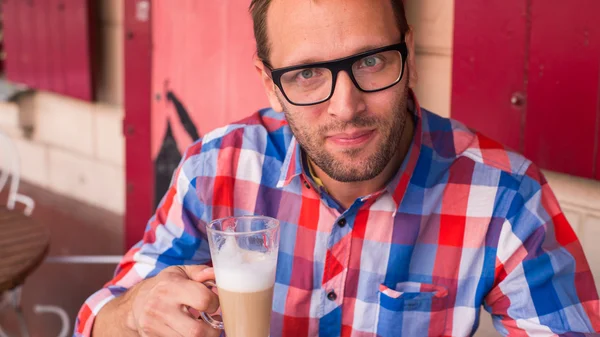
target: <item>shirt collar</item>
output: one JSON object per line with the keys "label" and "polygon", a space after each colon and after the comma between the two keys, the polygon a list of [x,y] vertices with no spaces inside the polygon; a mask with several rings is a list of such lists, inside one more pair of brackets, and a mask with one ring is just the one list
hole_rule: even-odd
{"label": "shirt collar", "polygon": [[[390,193],[398,209],[404,195],[416,166],[420,154],[421,148],[423,131],[422,120],[422,111],[415,94],[409,89],[408,110],[414,114],[412,116],[415,121],[415,127],[413,139],[408,153],[403,162],[398,172],[387,185],[384,191]],[[303,173],[302,156],[302,150],[294,135],[286,152],[286,157],[283,163],[280,177],[277,186],[278,188],[282,188],[290,184],[295,178]],[[365,197],[364,199],[381,194],[382,190],[370,196]]]}
{"label": "shirt collar", "polygon": [[422,111],[416,96],[412,90],[409,90],[408,109],[412,114],[415,124],[413,139],[408,152],[400,168],[394,177],[387,185],[385,189],[387,192],[391,194],[397,209],[400,205],[404,196],[417,164],[421,151],[423,131]]}
{"label": "shirt collar", "polygon": [[295,177],[299,176],[302,172],[302,161],[301,148],[296,139],[295,136],[293,136],[287,150],[286,156],[282,166],[281,173],[277,185],[278,188],[282,188],[290,184]]}

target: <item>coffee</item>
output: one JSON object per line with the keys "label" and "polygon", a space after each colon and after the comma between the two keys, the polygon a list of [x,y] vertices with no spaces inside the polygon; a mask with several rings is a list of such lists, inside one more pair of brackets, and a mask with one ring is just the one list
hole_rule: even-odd
{"label": "coffee", "polygon": [[250,251],[237,247],[234,240],[227,240],[224,247],[213,256],[216,280],[225,330],[228,337],[268,337],[270,326],[277,257],[275,252],[263,253]]}
{"label": "coffee", "polygon": [[273,287],[257,292],[232,292],[220,287],[219,290],[219,297],[226,333],[228,337],[269,337],[271,310],[272,312]]}
{"label": "coffee", "polygon": [[215,275],[215,282],[209,281],[208,286],[218,288],[221,311],[223,321],[216,320],[204,312],[200,313],[201,318],[212,327],[216,329],[224,329],[227,337],[268,337],[270,332],[270,325],[280,233],[279,221],[273,218],[261,216],[241,216],[213,220],[206,228]]}

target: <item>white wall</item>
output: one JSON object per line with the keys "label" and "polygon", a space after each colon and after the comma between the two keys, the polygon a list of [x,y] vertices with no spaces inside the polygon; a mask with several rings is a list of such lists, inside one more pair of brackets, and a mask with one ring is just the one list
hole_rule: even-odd
{"label": "white wall", "polygon": [[[122,134],[123,104],[123,0],[100,1],[101,23],[102,27],[101,68],[96,88],[98,95],[98,103],[90,103],[46,92],[39,92],[16,103],[0,102],[0,129],[11,136],[17,147],[21,157],[21,169],[23,179],[56,192],[120,214],[124,213],[125,200],[124,139]],[[27,136],[19,125],[33,125],[33,133]]]}
{"label": "white wall", "polygon": [[406,2],[408,20],[414,31],[415,37],[415,46],[417,57],[417,69],[419,80],[415,91],[419,99],[421,106],[443,116],[450,115],[453,32],[454,10],[454,2],[447,0],[411,0]]}

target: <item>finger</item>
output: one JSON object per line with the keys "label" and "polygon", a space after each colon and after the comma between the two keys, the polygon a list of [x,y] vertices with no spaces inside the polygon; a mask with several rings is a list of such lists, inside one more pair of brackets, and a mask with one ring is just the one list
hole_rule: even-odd
{"label": "finger", "polygon": [[154,322],[149,322],[148,325],[138,328],[138,334],[142,337],[183,337],[185,336],[175,330],[166,323],[164,322],[160,322],[157,320],[152,321]]}
{"label": "finger", "polygon": [[219,336],[221,331],[213,328],[211,326],[200,319],[200,320],[195,319],[186,314],[181,311],[171,311],[166,315],[168,319],[166,320],[169,327],[180,335],[192,337]]}
{"label": "finger", "polygon": [[200,282],[204,282],[210,280],[215,280],[214,269],[206,266],[183,266],[183,270],[185,271],[189,278],[195,281]]}
{"label": "finger", "polygon": [[198,311],[212,313],[216,312],[219,307],[219,303],[218,296],[202,283],[190,280],[180,280],[173,283],[173,286],[171,290],[171,297],[170,301],[175,302],[179,306],[183,305],[194,308]]}
{"label": "finger", "polygon": [[192,307],[187,307],[187,310],[192,317],[197,319],[200,318],[200,312]]}
{"label": "finger", "polygon": [[218,295],[211,290],[203,284],[197,283],[193,285],[198,289],[199,293],[198,297],[189,298],[186,304],[191,307],[199,311],[210,313],[214,313],[218,310],[220,305]]}
{"label": "finger", "polygon": [[[221,336],[222,330],[213,328],[210,324],[206,323],[202,318],[199,318],[198,320],[204,328],[204,333],[203,337],[217,337]],[[222,317],[219,315],[214,315],[216,316],[212,316],[215,320],[220,321],[222,321]]]}
{"label": "finger", "polygon": [[203,270],[211,268],[205,265],[179,265],[175,266],[171,266],[163,270],[160,274],[181,275],[191,279],[193,274],[199,273],[201,274]]}
{"label": "finger", "polygon": [[220,337],[222,334],[222,330],[212,328],[212,327],[203,321],[200,323],[204,325],[209,328],[206,331],[205,337]]}

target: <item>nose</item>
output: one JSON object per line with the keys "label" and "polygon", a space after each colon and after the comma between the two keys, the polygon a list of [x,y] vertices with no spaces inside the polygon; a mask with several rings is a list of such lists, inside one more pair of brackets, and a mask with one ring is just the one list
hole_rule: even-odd
{"label": "nose", "polygon": [[366,105],[364,101],[364,94],[355,86],[347,72],[341,71],[337,77],[334,93],[329,101],[328,112],[331,115],[342,121],[351,121],[359,114],[366,110]]}

